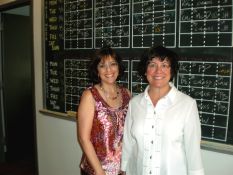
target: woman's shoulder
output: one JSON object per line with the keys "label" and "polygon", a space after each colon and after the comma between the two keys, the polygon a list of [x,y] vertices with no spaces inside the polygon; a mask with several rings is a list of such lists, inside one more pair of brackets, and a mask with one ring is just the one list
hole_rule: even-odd
{"label": "woman's shoulder", "polygon": [[190,103],[194,103],[196,100],[192,97],[191,96],[186,94],[179,90],[177,90],[177,99],[181,100],[185,103],[189,103],[188,102]]}
{"label": "woman's shoulder", "polygon": [[90,86],[85,89],[84,90],[82,94],[82,98],[85,97],[90,97],[88,98],[92,97],[93,90],[96,88],[94,86]]}
{"label": "woman's shoulder", "polygon": [[90,89],[89,88],[85,88],[87,89],[83,90],[82,94],[80,99],[79,108],[82,107],[80,108],[86,107],[92,105],[94,105],[94,98],[92,93]]}
{"label": "woman's shoulder", "polygon": [[169,93],[172,98],[176,100],[185,102],[186,101],[195,101],[195,99],[191,97],[192,96],[186,94],[176,87],[173,83],[169,83],[171,88],[170,92]]}
{"label": "woman's shoulder", "polygon": [[91,89],[87,88],[86,88],[82,93],[81,99],[85,98],[89,98],[88,99],[92,97],[92,94]]}

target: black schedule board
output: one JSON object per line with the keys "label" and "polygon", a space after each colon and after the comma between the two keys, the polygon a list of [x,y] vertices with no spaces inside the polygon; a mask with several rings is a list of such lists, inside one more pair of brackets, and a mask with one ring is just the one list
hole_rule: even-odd
{"label": "black schedule board", "polygon": [[228,138],[227,135],[230,125],[230,110],[231,98],[232,70],[232,62],[214,62],[192,61],[180,61],[180,67],[179,72],[177,78],[177,85],[178,89],[191,96],[196,99],[198,106],[202,127],[202,138],[210,140],[216,140],[225,142]]}
{"label": "black schedule board", "polygon": [[117,51],[123,59],[125,67],[125,76],[118,82],[129,89],[133,95],[143,92],[147,84],[137,73],[137,66],[141,55],[145,48],[155,45],[162,45],[171,49],[178,53],[180,56],[179,64],[180,68],[178,74],[173,83],[178,89],[196,99],[198,106],[202,130],[202,139],[215,143],[222,143],[228,145],[233,145],[233,99],[232,74],[233,52],[232,45],[233,41],[232,34],[232,0],[226,0],[222,1],[218,0],[140,0],[44,0],[43,32],[44,46],[44,108],[49,111],[62,113],[75,112],[79,104],[80,97],[84,89],[92,85],[88,77],[88,68],[91,57],[95,50],[108,45]]}
{"label": "black schedule board", "polygon": [[133,0],[132,9],[132,48],[138,48],[149,47],[154,44],[158,42],[164,45],[171,47],[175,47],[176,41],[176,31],[177,1],[173,0],[165,1],[166,0],[156,1],[149,1]]}
{"label": "black schedule board", "polygon": [[232,0],[213,0],[209,1],[197,0],[180,0],[179,33],[179,46],[182,47],[217,47],[215,46],[222,47],[228,47],[232,45]]}
{"label": "black schedule board", "polygon": [[64,2],[60,1],[61,3],[64,7],[63,9],[64,13],[64,24],[60,24],[60,25],[64,25],[64,49],[75,49],[80,48],[78,49],[87,48],[92,48],[93,46],[93,2],[91,1],[78,1],[64,0]]}
{"label": "black schedule board", "polygon": [[119,48],[129,48],[130,46],[130,0],[116,0],[112,1],[106,0],[96,0],[95,3],[94,11],[95,16],[94,21],[94,39],[95,37],[94,44],[95,48],[99,48],[104,46],[105,45],[111,45],[112,47]]}

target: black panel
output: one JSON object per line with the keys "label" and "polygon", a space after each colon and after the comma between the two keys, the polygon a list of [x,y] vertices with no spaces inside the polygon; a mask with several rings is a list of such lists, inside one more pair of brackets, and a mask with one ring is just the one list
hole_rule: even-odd
{"label": "black panel", "polygon": [[94,50],[107,45],[111,46],[122,56],[125,61],[126,71],[126,76],[119,82],[130,89],[134,95],[143,91],[147,84],[138,76],[136,71],[137,63],[144,49],[154,45],[163,45],[177,52],[181,56],[180,65],[180,71],[174,83],[181,91],[188,94],[197,100],[202,126],[202,138],[211,141],[233,144],[232,85],[232,1],[205,1],[199,0],[195,1],[179,0],[181,1],[169,0],[158,1],[124,0],[119,1],[115,0],[86,0],[82,1],[74,0],[65,0],[53,1],[45,0],[45,25],[44,23],[45,34],[45,107],[50,110],[59,112],[76,111],[80,96],[82,92],[90,83],[87,77],[87,69],[89,60]]}

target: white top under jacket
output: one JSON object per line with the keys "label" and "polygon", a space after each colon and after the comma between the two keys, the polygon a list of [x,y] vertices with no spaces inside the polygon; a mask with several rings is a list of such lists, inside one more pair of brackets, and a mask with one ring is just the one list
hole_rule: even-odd
{"label": "white top under jacket", "polygon": [[134,97],[130,101],[125,123],[123,142],[122,162],[121,169],[126,172],[126,175],[204,175],[201,157],[200,148],[201,132],[200,123],[196,101],[183,93],[177,90],[172,83],[170,83],[171,89],[167,95],[158,101],[156,107],[154,107],[148,94],[149,85],[144,92]]}

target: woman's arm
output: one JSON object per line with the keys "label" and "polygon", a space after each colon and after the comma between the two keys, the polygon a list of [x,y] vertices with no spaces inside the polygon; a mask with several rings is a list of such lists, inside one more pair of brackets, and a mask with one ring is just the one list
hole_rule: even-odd
{"label": "woman's arm", "polygon": [[77,133],[79,142],[88,160],[88,161],[94,170],[96,174],[97,175],[105,175],[105,173],[98,158],[94,149],[93,145],[90,140],[91,133],[93,120],[95,107],[94,100],[90,90],[85,90],[82,95],[80,103],[78,108],[77,117]]}
{"label": "woman's arm", "polygon": [[201,156],[200,142],[201,140],[201,128],[198,111],[196,102],[194,101],[191,108],[190,108],[185,122],[184,135],[184,144],[186,155],[187,164],[188,170],[188,174],[197,175],[204,175],[204,173]]}

